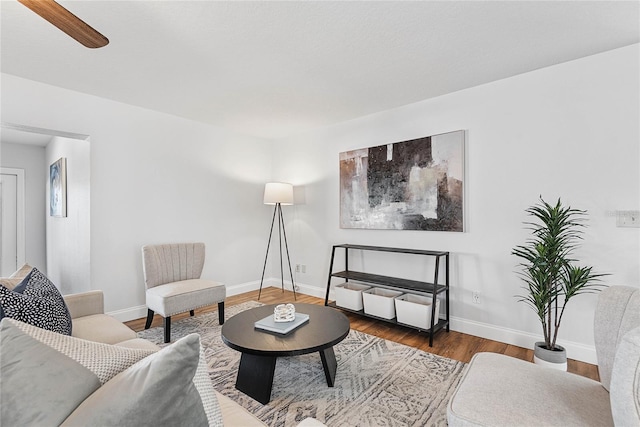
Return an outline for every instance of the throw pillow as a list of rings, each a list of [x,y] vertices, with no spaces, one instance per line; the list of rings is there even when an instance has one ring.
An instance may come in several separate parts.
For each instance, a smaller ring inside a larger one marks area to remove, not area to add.
[[[0,318],[7,317],[31,324],[38,327],[71,336],[72,324],[71,317],[63,298],[59,291],[51,281],[34,267],[27,276],[12,290],[0,285]]]
[[[5,317],[0,323],[0,375],[2,382],[0,389],[0,425],[59,425],[64,422],[68,425],[182,425],[183,420],[193,420],[193,425],[222,425],[222,417],[208,373],[203,349],[196,333],[184,338],[156,353],[150,350],[134,349],[88,341],[55,333]]]
[[[62,426],[76,426],[81,427],[90,425],[113,426],[136,426],[153,424],[163,426],[198,426],[221,425],[221,420],[209,419],[205,409],[205,403],[194,381],[200,358],[200,339],[198,334],[191,334],[177,341],[173,344],[142,360],[119,374],[87,398],[65,421]],[[209,379],[209,387],[213,390]]]
[[[82,340],[46,330],[5,317],[0,323],[0,376],[2,383],[0,390],[0,425],[14,426],[23,425],[60,425],[74,409],[103,384],[119,373],[153,352],[149,350],[135,350]]]

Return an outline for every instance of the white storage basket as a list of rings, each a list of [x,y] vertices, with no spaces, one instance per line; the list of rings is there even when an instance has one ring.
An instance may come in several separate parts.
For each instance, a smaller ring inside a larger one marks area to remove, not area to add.
[[[402,292],[401,292],[374,287],[362,293],[363,298],[364,312],[371,315],[387,319],[392,319],[396,317],[396,313],[394,299],[395,298],[402,295]]]
[[[334,290],[335,292],[336,305],[345,308],[358,311],[363,309],[363,301],[362,292],[371,288],[370,286],[358,283],[350,282],[346,282],[335,286]]]
[[[411,294],[405,294],[395,298],[395,302],[398,322],[428,330],[431,326],[432,300],[432,295],[426,296]],[[440,301],[436,298],[435,318],[434,322],[438,323],[440,308]]]

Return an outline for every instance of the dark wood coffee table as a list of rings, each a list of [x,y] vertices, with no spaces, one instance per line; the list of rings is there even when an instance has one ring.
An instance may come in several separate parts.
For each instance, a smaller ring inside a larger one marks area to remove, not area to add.
[[[350,326],[348,318],[338,310],[328,307],[310,304],[295,303],[296,312],[307,314],[311,317],[308,322],[285,335],[254,329],[254,323],[273,313],[275,305],[268,305],[244,311],[226,320],[222,328],[222,339],[229,347],[242,352],[236,384],[236,388],[264,405],[270,401],[272,387],[277,357],[302,355],[308,353],[319,352],[328,386],[333,388],[337,367],[333,346],[343,340],[349,334]]]

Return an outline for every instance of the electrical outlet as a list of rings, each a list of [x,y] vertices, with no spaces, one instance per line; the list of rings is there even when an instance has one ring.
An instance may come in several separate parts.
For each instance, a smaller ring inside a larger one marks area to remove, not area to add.
[[[300,264],[296,264],[295,268],[295,272],[298,273],[300,273]]]
[[[617,211],[616,220],[616,227],[627,227],[636,228],[640,227],[640,211],[628,210],[630,211]]]
[[[480,292],[478,291],[473,291],[472,294],[472,300],[474,304],[479,304],[481,303],[480,296]]]

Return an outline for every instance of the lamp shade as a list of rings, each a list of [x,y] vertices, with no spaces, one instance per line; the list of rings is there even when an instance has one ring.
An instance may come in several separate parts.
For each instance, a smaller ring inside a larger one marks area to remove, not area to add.
[[[283,205],[293,205],[293,185],[288,183],[268,183],[265,185],[264,200],[264,204],[273,205],[279,203]]]

